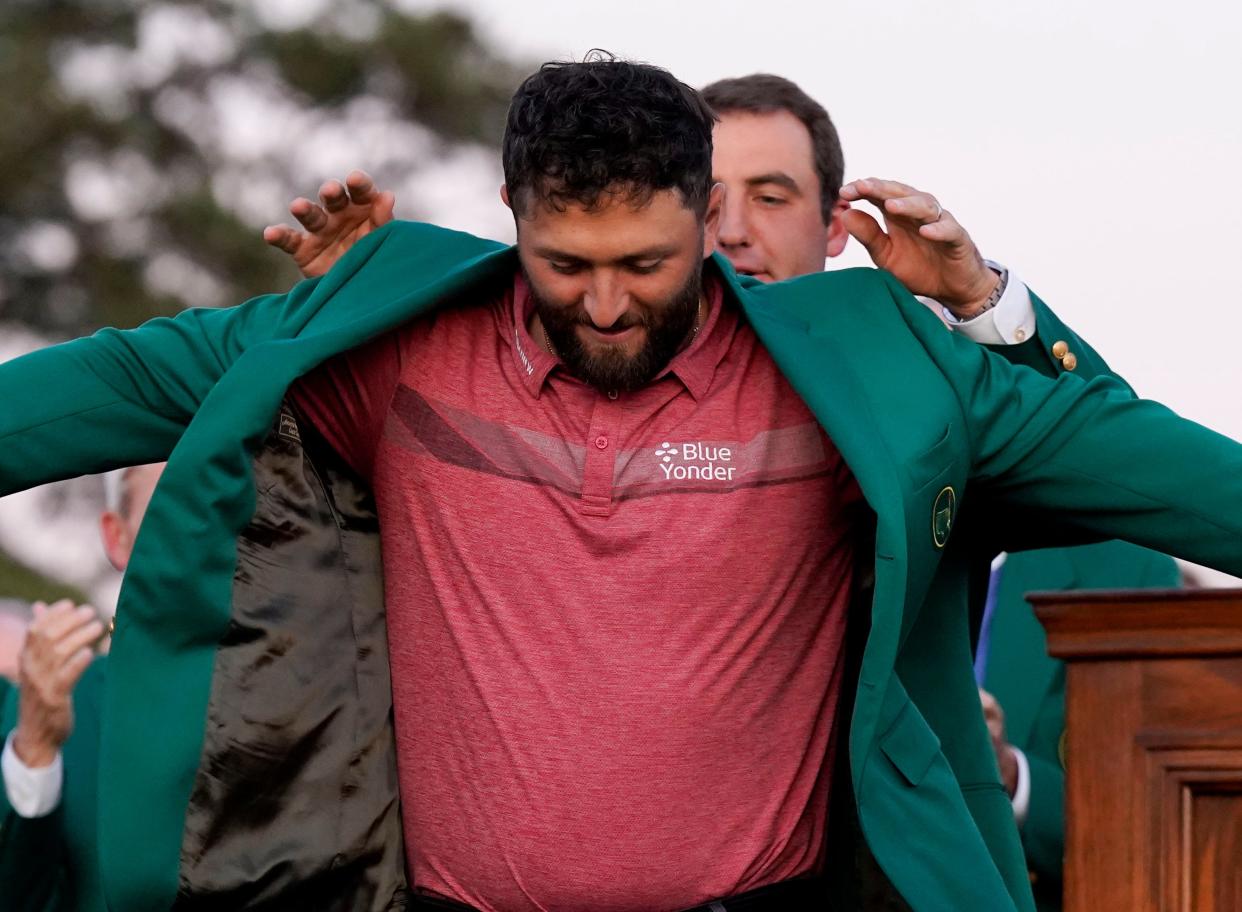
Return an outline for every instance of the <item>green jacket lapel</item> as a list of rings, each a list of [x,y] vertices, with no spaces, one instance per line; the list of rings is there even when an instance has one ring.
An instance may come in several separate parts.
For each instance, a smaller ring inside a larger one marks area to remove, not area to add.
[[[919,338],[922,334],[948,332],[941,323],[921,306],[897,307],[886,283],[878,281],[875,270],[846,270],[774,285],[758,286],[736,281],[726,266],[725,271],[759,335],[791,383],[815,413],[847,461],[878,519],[876,549],[881,564],[892,560],[901,565],[900,587],[892,604],[877,599],[878,610],[900,610],[901,636],[909,632],[940,559],[955,520],[968,465],[968,448],[953,395],[935,396],[937,385],[949,393],[945,379],[928,360]],[[891,654],[883,665],[891,669]]]

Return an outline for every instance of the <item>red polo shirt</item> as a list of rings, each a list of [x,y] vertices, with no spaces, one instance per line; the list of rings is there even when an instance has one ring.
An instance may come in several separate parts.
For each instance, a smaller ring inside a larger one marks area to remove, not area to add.
[[[651,384],[634,393],[604,394],[569,375],[526,331],[532,305],[521,278],[500,300],[439,312],[327,363],[295,388],[296,402],[340,453],[373,482],[381,519],[400,784],[409,868],[415,886],[487,910],[650,910],[683,908],[813,871],[822,864],[831,743],[852,564],[852,524],[859,493],[841,458],[739,314],[715,286],[702,330]]]

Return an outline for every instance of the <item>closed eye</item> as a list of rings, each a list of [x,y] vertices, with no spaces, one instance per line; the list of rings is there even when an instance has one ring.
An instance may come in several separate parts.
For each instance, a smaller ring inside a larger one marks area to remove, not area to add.
[[[664,262],[661,258],[657,260],[629,262],[625,264],[627,270],[634,274],[641,275],[648,275],[653,273],[660,269]]]

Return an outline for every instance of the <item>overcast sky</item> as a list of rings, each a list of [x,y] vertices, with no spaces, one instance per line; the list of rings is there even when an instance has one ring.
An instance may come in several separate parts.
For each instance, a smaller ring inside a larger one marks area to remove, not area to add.
[[[829,109],[844,139],[848,178],[875,175],[902,179],[935,193],[971,231],[987,255],[1006,263],[1105,355],[1141,393],[1242,440],[1242,410],[1234,403],[1242,378],[1242,282],[1235,276],[1242,228],[1242,4],[1046,0],[1034,3],[879,0],[838,2],[659,0],[595,3],[398,0],[413,10],[448,7],[471,15],[496,47],[528,60],[579,58],[594,46],[665,66],[692,85],[763,70],[793,78]],[[511,240],[511,221],[496,198],[499,169],[491,153],[447,159],[399,187],[405,216],[429,215],[463,229]],[[40,535],[54,537],[56,554],[87,574],[67,574],[107,603],[87,553],[98,550],[92,522],[48,522],[47,503],[9,497],[0,513],[0,541],[47,572],[67,573],[36,560]],[[375,143],[311,143],[325,153],[307,167],[323,177],[367,161]],[[258,7],[279,27],[305,22],[332,0],[264,0]],[[833,265],[866,265],[866,255],[854,244]],[[280,218],[284,188],[264,205],[262,219]],[[81,533],[69,549],[68,527]]]
[[[1242,327],[1242,284],[1235,275],[1242,230],[1242,4],[1217,2],[941,2],[854,0],[844,2],[641,0],[605,4],[463,0],[450,4],[407,0],[411,9],[450,7],[473,15],[496,45],[532,59],[578,57],[594,46],[666,66],[692,85],[760,70],[792,77],[829,109],[844,139],[848,178],[875,175],[901,179],[934,192],[970,230],[987,255],[1005,262],[1104,354],[1140,392],[1234,437],[1242,438],[1242,411],[1234,401],[1242,378],[1238,340]],[[839,265],[864,265],[866,255],[853,243]]]

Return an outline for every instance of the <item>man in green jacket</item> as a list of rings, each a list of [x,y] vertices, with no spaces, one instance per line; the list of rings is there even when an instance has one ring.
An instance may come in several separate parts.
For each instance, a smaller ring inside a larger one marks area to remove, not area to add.
[[[101,887],[95,814],[97,805],[100,725],[107,660],[93,651],[105,630],[93,608],[63,601],[48,607],[39,604],[21,655],[22,687],[0,703],[0,869],[7,910],[68,910],[100,912],[105,908]],[[163,468],[158,464],[121,469],[105,477],[106,503],[100,518],[101,537],[108,559],[117,570],[125,571],[148,502]]]
[[[714,83],[704,88],[704,97],[721,118],[714,135],[715,178],[726,184],[727,194],[719,245],[736,269],[778,280],[818,270],[825,250],[830,257],[841,252],[846,227],[869,251],[877,262],[901,277],[905,286],[941,292],[921,276],[909,274],[907,248],[934,238],[944,256],[969,264],[978,259],[960,226],[946,213],[930,230],[901,219],[902,207],[917,204],[920,194],[892,182],[862,181],[845,186],[841,201],[810,191],[839,182],[841,151],[827,113],[794,84],[777,76],[758,74]],[[1064,669],[1047,655],[1044,634],[1024,598],[1026,592],[1051,589],[1176,587],[1180,577],[1174,560],[1120,541],[1071,548],[1021,552],[998,558],[991,573],[976,660],[976,673],[989,693],[984,694],[1004,785],[1014,803],[1039,912],[1053,912],[1061,907],[1064,830],[1064,772],[1058,750],[1064,722]],[[1071,354],[1064,340],[1040,338],[1037,316],[1006,299],[1023,290],[1017,286],[991,310],[964,322],[954,319],[965,315],[946,312],[946,320],[978,341],[1017,346],[1062,361]],[[886,214],[887,233],[866,214],[842,208],[858,198],[872,201]],[[1058,340],[1067,348],[1057,359]],[[1004,738],[1005,721],[1013,742]]]
[[[26,648],[22,690],[14,689],[0,711],[0,737],[5,738],[3,787],[0,791],[0,881],[4,886],[6,910],[103,910],[96,823],[98,752],[101,713],[107,660],[92,653],[88,643],[104,632],[93,609],[59,601],[36,616]],[[13,735],[18,726],[20,705],[28,746],[15,749]]]
[[[405,860],[419,888],[470,905],[683,908],[759,888],[814,909],[803,874],[841,869],[823,817],[827,787],[852,788],[865,840],[895,886],[916,909],[1031,909],[1029,881],[977,704],[964,599],[970,557],[955,534],[968,477],[977,502],[1002,506],[988,532],[1004,547],[1119,535],[1234,572],[1241,568],[1242,448],[1104,380],[1046,379],[953,336],[886,274],[864,269],[762,287],[710,262],[721,194],[710,189],[710,117],[692,93],[655,69],[605,61],[545,68],[518,91],[505,140],[506,189],[520,226],[517,251],[426,226],[395,223],[365,238],[324,278],[228,312],[197,312],[37,353],[0,368],[0,392],[46,389],[37,404],[13,395],[0,421],[0,480],[7,492],[67,474],[172,456],[137,543],[121,604],[105,711],[99,817],[105,889],[114,908],[192,905],[394,909],[405,895]],[[835,743],[850,758],[849,782],[828,781],[844,596],[863,594],[871,609],[849,728]],[[694,796],[652,811],[654,795]],[[171,540],[194,542],[177,556],[156,545]],[[387,594],[377,583],[381,526]],[[396,727],[388,717],[390,651]]]
[[[966,233],[947,210],[930,226],[902,215],[903,208],[930,205],[928,196],[894,181],[864,180],[841,186],[844,163],[840,142],[828,113],[795,84],[775,75],[758,74],[713,82],[701,91],[718,118],[713,137],[713,177],[726,191],[716,246],[736,270],[770,282],[821,271],[825,259],[841,254],[850,232],[909,289],[939,296],[951,305],[944,316],[953,328],[980,342],[1014,346],[1044,368],[1063,367],[1070,350],[1057,357],[1058,339],[1041,339],[1035,311],[1021,282],[1005,270],[991,274]],[[1001,704],[990,694],[983,695],[1004,784],[1013,801],[1040,911],[1059,908],[1064,835],[1063,774],[1057,752],[1064,713],[1064,675],[1046,653],[1043,634],[1023,596],[1036,589],[1169,587],[1179,584],[1174,560],[1125,543],[1112,543],[1017,553],[992,571],[976,662],[977,675],[1005,696]],[[392,219],[394,195],[376,191],[366,174],[356,172],[343,184],[331,181],[322,186],[319,205],[300,198],[289,209],[305,231],[275,225],[264,232],[268,242],[290,254],[306,275],[324,274],[358,237]],[[985,290],[995,284],[995,306],[975,315],[961,312],[962,289],[977,286]],[[872,201],[884,214],[887,232],[866,213],[848,208],[851,201]],[[1003,739],[1004,705],[1013,701],[1014,745]],[[981,541],[981,560],[992,561],[992,551]],[[987,662],[988,645],[994,641],[997,661]]]

